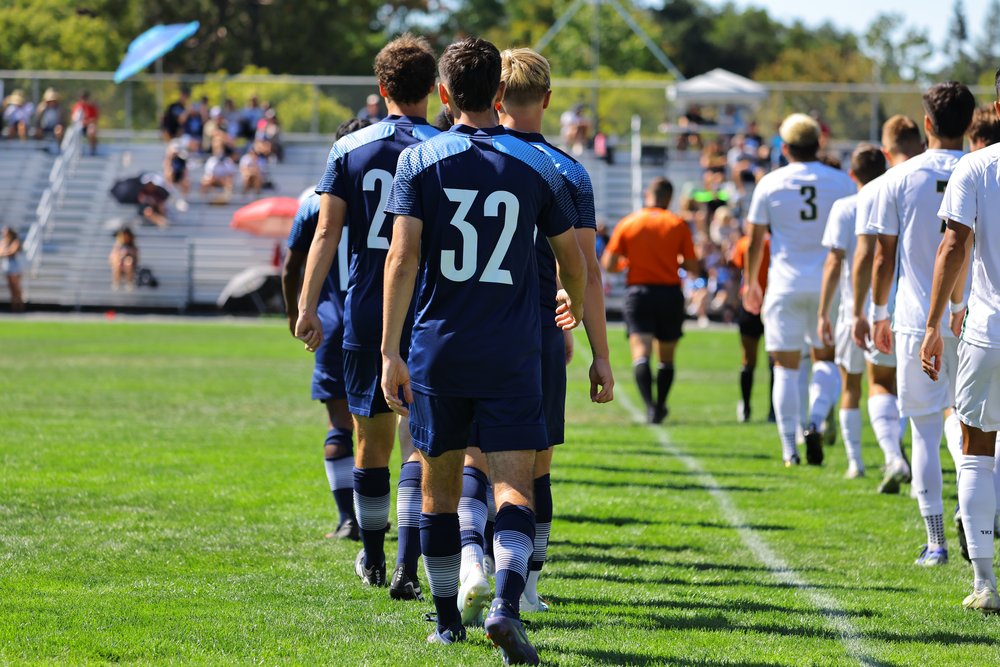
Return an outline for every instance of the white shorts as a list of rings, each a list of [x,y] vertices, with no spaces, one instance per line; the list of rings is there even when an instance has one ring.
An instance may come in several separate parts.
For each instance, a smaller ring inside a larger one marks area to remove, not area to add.
[[[811,347],[822,347],[816,336],[818,320],[819,293],[795,293],[776,295],[766,293],[761,315],[764,324],[765,348],[767,352],[792,351],[802,350],[804,345]]]
[[[956,411],[961,421],[968,425],[983,431],[991,432],[1000,430],[1000,349],[982,348],[961,341],[958,346],[958,370],[956,380]]]
[[[887,354],[880,352],[873,344],[869,349],[865,350],[864,355],[866,361],[874,365],[891,368],[896,368],[897,365],[895,348],[892,354]]]
[[[897,385],[900,413],[901,417],[912,417],[933,414],[953,406],[955,402],[955,382],[958,365],[957,347],[958,343],[957,339],[950,337],[944,338],[944,351],[938,381],[933,381],[923,372],[920,359],[920,349],[923,339],[922,335],[895,333],[895,342],[897,365]]]
[[[866,366],[865,352],[855,344],[852,338],[852,327],[850,321],[839,317],[836,327],[835,338],[835,362],[849,374],[854,375],[862,373]]]

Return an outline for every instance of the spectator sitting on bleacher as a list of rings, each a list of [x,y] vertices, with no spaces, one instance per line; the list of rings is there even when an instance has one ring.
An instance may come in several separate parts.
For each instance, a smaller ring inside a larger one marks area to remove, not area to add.
[[[225,122],[225,128],[231,138],[234,139],[238,136],[240,128],[240,121],[241,115],[234,102],[231,98],[225,98],[222,108],[222,117]]]
[[[79,98],[72,108],[71,113],[71,117],[74,122],[80,122],[87,138],[92,156],[97,154],[99,110],[96,104],[91,101],[89,91],[83,90],[80,94]]]
[[[187,150],[194,153],[200,153],[206,124],[208,120],[208,97],[203,97],[201,101],[193,102],[181,117],[181,131]]]
[[[259,121],[255,135],[255,140],[261,140],[266,141],[270,144],[269,154],[274,156],[279,163],[283,161],[283,148],[281,138],[281,128],[274,108],[269,106],[265,112],[264,117]]]
[[[4,226],[0,231],[0,271],[6,274],[10,296],[10,303],[12,312],[19,312],[24,310],[21,288],[22,269],[19,260],[19,256],[21,252],[21,243],[16,232],[8,226]]]
[[[135,236],[129,227],[123,227],[116,233],[115,242],[109,256],[109,262],[112,274],[112,290],[119,290],[124,279],[125,289],[131,291],[135,286],[135,274],[138,263],[139,252],[135,242]]]
[[[212,142],[217,131],[227,135],[227,127],[226,120],[222,112],[222,107],[215,106],[210,109],[202,137],[201,152],[206,153],[210,153],[212,149]]]
[[[3,100],[3,124],[7,137],[12,138],[27,139],[34,109],[34,105],[28,101],[20,89],[15,89],[8,97]]]
[[[175,139],[168,144],[164,161],[164,176],[167,183],[180,193],[181,197],[177,203],[177,209],[183,211],[187,209],[186,199],[190,191],[190,181],[188,177],[188,161],[189,155],[182,140]]]
[[[58,144],[62,141],[64,130],[64,122],[63,113],[60,103],[60,96],[54,88],[48,88],[43,95],[42,102],[35,113],[34,136],[38,139],[52,139]]]
[[[167,216],[167,203],[169,196],[165,181],[158,174],[148,173],[141,176],[142,184],[137,195],[137,199],[140,215],[146,220],[161,228],[166,228],[169,224]]]
[[[186,86],[182,86],[179,93],[179,98],[167,106],[160,120],[160,128],[163,140],[166,142],[178,137],[182,128],[183,119],[190,97],[190,89]]]
[[[249,99],[247,104],[240,113],[239,120],[239,131],[235,136],[251,140],[253,140],[256,130],[258,122],[263,118],[265,110],[261,107],[258,96],[254,94]]]
[[[216,142],[212,156],[208,158],[204,166],[204,172],[201,182],[201,192],[206,193],[212,188],[222,189],[224,197],[223,201],[227,201],[232,191],[234,179],[239,170],[233,159],[234,150],[231,146]]]
[[[259,195],[267,180],[267,173],[268,159],[270,152],[270,143],[265,140],[257,140],[239,160],[239,169],[241,177],[242,189],[244,193],[252,191]]]

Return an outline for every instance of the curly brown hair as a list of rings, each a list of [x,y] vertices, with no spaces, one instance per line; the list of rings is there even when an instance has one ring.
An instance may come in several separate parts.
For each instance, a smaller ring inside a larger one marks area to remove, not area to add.
[[[413,104],[421,101],[428,96],[434,85],[436,77],[436,60],[434,52],[426,39],[407,33],[393,40],[380,50],[375,59],[374,69],[379,85],[385,89],[390,100],[402,104]]]

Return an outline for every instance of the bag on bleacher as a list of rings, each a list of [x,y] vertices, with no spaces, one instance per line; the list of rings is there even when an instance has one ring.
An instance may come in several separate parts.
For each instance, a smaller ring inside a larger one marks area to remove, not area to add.
[[[139,287],[143,287],[158,288],[158,281],[150,269],[145,267],[140,267],[136,274],[136,285]]]

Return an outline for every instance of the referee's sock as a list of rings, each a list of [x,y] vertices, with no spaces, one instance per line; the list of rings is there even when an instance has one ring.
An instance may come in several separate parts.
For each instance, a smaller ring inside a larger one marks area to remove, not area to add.
[[[648,357],[640,357],[633,362],[633,367],[635,379],[641,396],[645,403],[647,408],[652,408],[654,404],[652,393],[652,375]]]
[[[661,362],[658,367],[657,378],[657,406],[661,409],[665,407],[674,378],[675,372],[674,364],[671,362]]]

